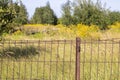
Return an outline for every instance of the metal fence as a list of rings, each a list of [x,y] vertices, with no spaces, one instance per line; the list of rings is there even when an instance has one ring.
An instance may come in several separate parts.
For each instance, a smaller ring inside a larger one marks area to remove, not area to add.
[[[81,48],[80,59],[81,57],[80,62],[80,79],[83,80],[120,80],[120,39],[115,38],[117,39],[112,38],[114,39],[98,40],[91,40],[87,41],[85,40],[81,41]]]
[[[23,40],[15,41],[11,40],[13,41],[5,41],[1,42],[0,47],[0,80],[69,80],[74,80],[75,72],[75,51],[76,47],[75,42],[74,40],[53,40],[49,41],[33,40]]]
[[[81,40],[78,38],[75,40],[26,40],[19,40],[1,41],[0,44],[0,80],[120,80],[120,41],[119,39],[99,40]]]

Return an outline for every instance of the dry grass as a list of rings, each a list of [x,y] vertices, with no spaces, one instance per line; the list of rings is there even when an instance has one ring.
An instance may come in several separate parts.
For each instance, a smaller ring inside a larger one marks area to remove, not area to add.
[[[0,54],[4,54],[5,52],[3,51],[11,50],[14,54],[13,56],[8,55],[6,58],[5,56],[0,58],[0,78],[1,80],[5,80],[7,79],[12,80],[12,78],[18,78],[21,80],[29,80],[30,78],[33,80],[50,80],[48,79],[55,80],[74,80],[75,70],[75,44],[58,44],[60,45],[56,44],[53,45],[44,43],[40,45],[32,43],[28,45],[28,46],[32,45],[32,49],[30,48],[32,51],[31,52],[27,51],[29,48],[24,48],[27,46],[22,44],[18,45],[4,45],[4,47],[0,45],[0,50],[1,48]],[[95,40],[98,39],[103,39],[120,38],[120,23],[116,23],[115,25],[110,26],[110,29],[105,31],[100,31],[97,26],[91,25],[93,26],[87,26],[82,24],[67,26],[61,25],[52,26],[54,25],[46,25],[38,24],[28,25],[24,25],[23,31],[17,31],[11,35],[7,34],[5,35],[5,39],[8,40],[40,40],[54,40],[75,39],[77,35],[78,36],[83,39],[90,41],[91,38]],[[104,44],[99,44],[98,42],[94,42],[91,44],[81,44],[81,79],[84,80],[119,80],[120,78],[120,63],[117,62],[120,62],[120,43],[111,44],[104,42]],[[35,32],[33,31],[37,32],[35,34],[31,34],[31,32]],[[24,56],[20,56],[23,54],[27,54],[27,56],[23,55]],[[59,60],[60,62],[55,62]],[[10,49],[10,46],[13,47]],[[49,62],[44,62],[47,61]],[[67,61],[69,62],[64,62]]]
[[[9,79],[16,78],[23,80],[30,80],[30,79],[34,80],[38,79],[53,80],[74,80],[75,78],[75,43],[69,44],[62,43],[62,44],[59,43],[53,44],[45,42],[41,42],[40,44],[36,43],[22,44],[11,45],[6,44],[5,43],[3,48],[1,45],[2,54],[3,54],[10,51],[17,55],[16,56],[12,55],[14,56],[8,55],[10,56],[4,56],[1,58],[0,59],[1,60],[0,65],[0,78],[3,80]],[[82,42],[81,47],[81,70],[81,75],[80,75],[82,80],[111,80],[119,80],[120,78],[120,64],[118,63],[120,60],[120,44],[110,41],[103,41],[103,43],[96,41],[88,43],[86,43],[90,41],[85,41],[87,42],[83,44]],[[29,46],[33,46],[31,47],[29,49]],[[25,55],[26,53],[27,55],[27,56]],[[109,44],[112,43],[114,44]],[[12,47],[14,48],[9,48]],[[31,54],[32,52],[32,56]]]

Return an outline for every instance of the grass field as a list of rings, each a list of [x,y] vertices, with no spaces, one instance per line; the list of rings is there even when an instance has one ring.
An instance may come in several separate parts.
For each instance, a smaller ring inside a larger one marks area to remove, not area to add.
[[[5,40],[33,40],[37,39],[44,40],[57,40],[61,39],[59,40],[70,39],[76,39],[74,38],[79,37],[83,39],[104,39],[119,38],[120,36],[120,23],[117,23],[108,27],[110,28],[107,30],[103,30],[101,31],[98,26],[93,25],[89,26],[88,26],[81,24],[75,25],[65,26],[60,24],[55,26],[51,25],[34,24],[30,24],[24,25],[21,27],[21,30],[18,30],[11,34],[6,34],[5,32],[3,36]]]
[[[116,23],[116,24],[109,26],[110,30],[100,31],[98,27],[93,25],[88,27],[88,26],[81,24],[68,26],[60,25],[52,26],[54,25],[41,25],[43,24],[23,25],[22,30],[18,30],[11,34],[5,34],[3,35],[4,39],[0,43],[0,80],[52,80],[75,80],[75,60],[76,50],[75,39],[76,37],[80,37],[83,41],[81,45],[81,51],[80,56],[81,54],[80,63],[80,76],[81,80],[120,80],[120,44],[119,40],[115,41],[111,40],[113,37],[114,38],[120,38],[120,23]],[[109,40],[105,41],[100,41],[98,40],[103,40],[101,39],[111,39]],[[72,40],[68,42],[64,40]],[[92,38],[94,41],[90,42]],[[18,42],[18,44],[16,40],[20,41]],[[31,40],[36,40],[34,41]]]

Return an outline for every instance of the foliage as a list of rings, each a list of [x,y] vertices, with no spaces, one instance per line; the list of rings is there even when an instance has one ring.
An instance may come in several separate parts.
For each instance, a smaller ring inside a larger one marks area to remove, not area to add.
[[[76,37],[80,37],[84,39],[89,39],[91,38],[96,39],[100,38],[100,31],[99,27],[94,25],[89,26],[83,25],[85,24],[71,25],[68,26],[60,24],[55,26],[51,25],[35,24],[26,24],[28,25],[24,25],[21,32],[20,30],[19,30],[15,32],[9,37],[9,35],[6,35],[6,39],[15,39],[19,40],[23,39],[27,40],[25,39],[75,39]]]
[[[110,25],[114,24],[116,22],[120,22],[120,12],[116,11],[113,11],[109,13],[109,15]]]
[[[39,39],[47,40],[56,39],[54,40],[58,39],[56,40],[61,39],[76,39],[74,38],[79,37],[83,39],[100,39],[115,38],[119,38],[120,36],[120,23],[118,22],[117,22],[113,25],[107,27],[110,29],[106,30],[101,30],[100,31],[99,26],[94,25],[88,26],[83,24],[71,25],[68,26],[60,24],[53,26],[55,25],[41,24],[27,24],[22,27],[21,30],[16,31],[12,34],[8,34],[6,33],[4,34],[4,38],[7,40],[20,40]],[[31,34],[28,34],[29,33]]]
[[[91,39],[96,39],[100,38],[99,31],[100,31],[98,27],[98,26],[93,25],[89,26],[84,25],[82,24],[78,24],[77,27],[73,28],[74,32],[75,32],[76,36],[78,36],[84,39],[88,39],[91,38],[89,39],[93,38]]]
[[[55,26],[58,28],[57,34],[58,38],[61,37],[63,39],[67,39],[65,38],[70,39],[74,37],[75,37],[74,31],[70,28],[72,25],[67,26],[60,24]],[[55,34],[56,34],[56,33],[55,32]]]
[[[23,57],[26,58],[24,57],[28,58],[32,56],[39,54],[38,53],[35,47],[31,46],[27,46],[29,47],[21,47],[23,48],[17,47],[11,47],[5,48],[5,50],[4,51],[0,51],[0,57],[12,57],[16,59],[19,58]],[[33,52],[34,52],[34,53],[33,54]]]
[[[113,25],[109,26],[110,30],[108,31],[114,32],[115,34],[115,32],[119,33],[120,31],[120,23],[117,22]]]
[[[106,8],[104,4],[103,3],[102,5],[100,0],[95,1],[97,2],[90,0],[76,0],[72,2],[70,2],[69,0],[64,4],[63,4],[62,8],[63,14],[62,12],[62,16],[59,20],[59,23],[61,23],[65,25],[78,24],[82,24],[90,26],[93,25],[99,26],[99,29],[104,30],[109,29],[109,27],[107,26],[114,24],[116,22],[120,22],[120,12],[116,11],[110,11],[110,10]]]
[[[16,26],[23,24],[26,24],[28,20],[27,21],[28,16],[27,18],[27,12],[25,8],[25,7],[21,1],[20,2],[20,6],[16,1],[14,4],[12,0],[1,0],[0,3],[0,23],[1,21],[0,26],[0,35],[1,35],[5,33],[10,33],[14,30]]]
[[[62,7],[62,11],[63,11],[61,19],[61,22],[59,22],[65,25],[68,25],[73,24],[73,19],[71,11],[72,11],[71,2],[68,0]]]
[[[35,12],[31,20],[31,23],[38,24],[52,24],[56,25],[57,23],[57,18],[53,11],[50,7],[49,1],[45,7],[36,8]]]
[[[12,5],[14,5],[14,9],[15,9],[17,15],[15,19],[14,18],[14,23],[18,24],[21,25],[19,24],[24,24],[28,23],[28,14],[25,6],[22,2],[21,0],[20,1],[18,5],[18,2],[16,2]]]
[[[14,15],[15,11],[14,12],[13,7],[12,2],[9,2],[8,0],[4,0],[0,1],[0,35],[1,35],[6,32],[9,32],[11,29],[11,24],[9,23],[12,23],[14,18],[15,18],[15,13]]]
[[[74,18],[75,16],[77,23],[76,21],[77,24],[80,23],[87,25],[89,25],[89,26],[93,24],[93,25],[97,25],[101,28],[99,29],[107,29],[108,21],[108,14],[107,16],[108,10],[103,7],[102,6],[101,2],[98,0],[97,1],[95,4],[92,0],[77,0],[76,5],[74,9]]]

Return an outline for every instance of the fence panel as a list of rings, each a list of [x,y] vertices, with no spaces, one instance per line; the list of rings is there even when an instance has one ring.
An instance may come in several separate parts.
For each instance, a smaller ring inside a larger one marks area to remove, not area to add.
[[[81,45],[81,50],[80,71],[81,71],[80,78],[82,80],[120,80],[120,41],[119,41],[115,39],[110,39],[112,40],[93,40],[85,41],[87,40],[82,40]]]
[[[98,40],[80,40],[78,37],[75,42],[75,40],[53,40],[49,41],[33,40],[17,40],[6,41],[0,42],[0,80],[80,80],[120,80],[120,43],[119,39]]]
[[[76,50],[75,41],[73,40],[54,40],[50,41],[32,40],[23,40],[15,41],[11,40],[13,41],[7,41],[1,42],[0,49],[0,80],[74,80],[75,78],[75,48]]]

